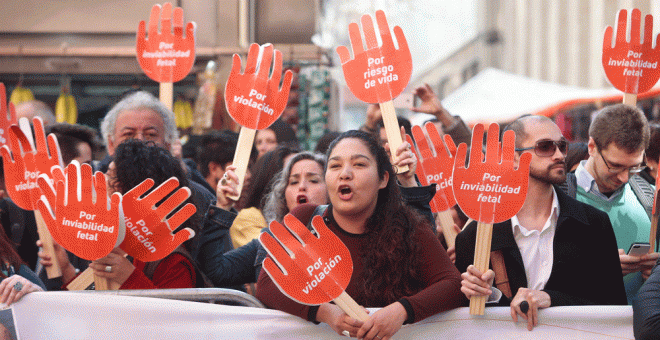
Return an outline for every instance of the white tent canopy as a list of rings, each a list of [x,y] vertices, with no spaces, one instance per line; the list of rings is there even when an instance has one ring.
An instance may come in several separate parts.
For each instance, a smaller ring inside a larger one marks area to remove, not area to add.
[[[461,86],[442,101],[443,106],[453,115],[459,116],[468,124],[480,122],[505,122],[510,121],[523,114],[538,112],[543,109],[568,100],[583,98],[594,98],[622,93],[613,88],[601,89],[591,89],[550,83],[512,74],[492,68],[487,68]],[[424,115],[411,118],[412,124],[419,124],[428,119],[429,115]]]

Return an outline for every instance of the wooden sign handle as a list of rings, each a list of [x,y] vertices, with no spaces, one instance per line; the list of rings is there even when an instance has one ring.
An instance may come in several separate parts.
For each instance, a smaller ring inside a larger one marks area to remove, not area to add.
[[[94,278],[93,269],[89,268],[82,272],[66,286],[66,289],[70,291],[76,291],[87,290],[90,285],[94,282]]]
[[[50,256],[52,265],[46,268],[47,275],[49,279],[61,277],[62,275],[59,262],[55,254],[54,250],[53,239],[41,214],[38,210],[34,210],[35,219],[36,221],[39,238],[43,244],[42,248],[45,253]]]
[[[369,316],[368,315],[361,306],[360,306],[344,291],[343,293],[333,300],[337,306],[339,306],[346,314],[355,319],[363,322],[367,320]]]
[[[173,83],[159,83],[159,99],[168,109],[168,110],[172,111],[173,103]]]
[[[634,106],[636,105],[637,95],[638,94],[634,94],[624,93],[623,96],[623,104]]]
[[[94,278],[95,290],[99,291],[102,290],[118,290],[120,286],[116,282],[109,280],[109,279],[94,275]],[[90,271],[90,268],[86,269]]]
[[[480,272],[484,273],[489,267],[493,225],[488,223],[478,222],[477,227],[474,261],[474,265]],[[486,296],[474,296],[470,298],[469,311],[471,315],[484,315],[485,309],[485,304],[488,297]]]
[[[232,165],[236,166],[235,172],[239,180],[237,187],[238,195],[237,197],[228,196],[231,200],[237,201],[240,196],[244,182],[245,174],[246,174],[250,156],[252,149],[256,133],[256,130],[243,127],[241,127],[234,157]]]
[[[402,141],[400,129],[396,115],[395,109],[392,101],[387,101],[379,104],[385,129],[392,158],[393,160],[395,157],[397,148],[402,144]],[[401,174],[407,172],[409,169],[408,165],[400,168],[399,167],[395,167],[397,174]]]
[[[95,290],[118,290],[120,286],[116,282],[103,278],[94,275],[92,268],[88,268],[81,273],[65,287],[70,291],[75,291],[86,290],[93,282],[95,286]]]
[[[457,232],[454,229],[454,221],[451,215],[450,210],[446,210],[437,213],[438,217],[443,233],[448,249],[455,245],[455,240],[457,236]]]

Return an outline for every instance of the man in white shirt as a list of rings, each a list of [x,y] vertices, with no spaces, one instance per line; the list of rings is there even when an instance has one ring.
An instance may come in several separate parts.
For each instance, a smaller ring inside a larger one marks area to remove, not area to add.
[[[538,324],[538,309],[552,306],[593,304],[598,305],[626,304],[626,302],[614,233],[608,217],[605,213],[575,200],[553,186],[564,182],[566,177],[565,157],[568,149],[568,144],[557,125],[548,118],[540,116],[526,116],[516,120],[505,129],[516,132],[516,164],[522,152],[532,152],[527,196],[521,210],[511,219],[493,226],[492,252],[500,255],[502,266],[493,264],[498,276],[498,287],[492,287],[496,274],[492,269],[482,273],[473,266],[476,231],[476,223],[471,223],[456,238],[456,267],[463,273],[462,290],[466,297],[485,295],[489,296],[488,302],[511,306],[512,320],[517,321],[519,315],[527,321],[529,331]],[[526,300],[530,309],[524,313],[519,305]]]

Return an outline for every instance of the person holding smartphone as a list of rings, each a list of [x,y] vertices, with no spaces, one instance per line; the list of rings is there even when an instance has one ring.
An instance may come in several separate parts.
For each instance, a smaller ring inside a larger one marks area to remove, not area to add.
[[[581,162],[574,173],[569,173],[565,182],[561,187],[570,196],[607,213],[610,218],[616,237],[628,303],[631,304],[639,289],[648,277],[659,255],[656,251],[656,244],[652,244],[650,252],[641,256],[632,256],[626,253],[633,243],[648,243],[650,238],[651,218],[655,188],[639,175],[646,167],[646,160],[645,150],[649,144],[650,130],[648,122],[643,112],[634,106],[619,104],[605,107],[598,112],[590,125],[588,147],[589,159]]]
[[[607,214],[570,197],[554,186],[564,181],[566,177],[565,159],[568,148],[568,143],[555,123],[546,117],[529,115],[518,119],[505,128],[516,133],[516,163],[523,152],[531,152],[528,192],[521,210],[510,220],[494,224],[491,250],[498,253],[501,260],[498,267],[497,256],[491,256],[492,270],[481,273],[472,263],[474,258],[477,222],[470,223],[456,238],[456,266],[462,274],[461,291],[469,298],[473,296],[488,296],[488,302],[510,306],[512,319],[517,322],[519,316],[527,321],[528,331],[539,324],[539,309],[555,306],[598,305],[626,305],[626,300],[615,236]],[[525,301],[529,308],[524,308]]]

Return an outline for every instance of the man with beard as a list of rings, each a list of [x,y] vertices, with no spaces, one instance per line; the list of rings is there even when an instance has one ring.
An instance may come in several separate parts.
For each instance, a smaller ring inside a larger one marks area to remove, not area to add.
[[[640,256],[631,256],[626,254],[633,243],[648,243],[650,236],[651,218],[655,188],[638,175],[645,167],[645,150],[649,143],[650,129],[644,113],[636,107],[622,104],[618,104],[606,107],[599,111],[590,125],[588,146],[589,158],[579,164],[575,172],[568,175],[566,182],[562,187],[568,195],[605,212],[609,215],[616,237],[620,260],[628,302],[630,304],[641,286],[648,277],[659,255],[656,251],[656,244],[651,245],[653,252]]]
[[[489,303],[511,307],[511,316],[515,322],[519,316],[525,319],[529,330],[538,324],[538,309],[553,306],[582,305],[607,305],[626,304],[625,294],[614,232],[607,214],[586,204],[579,202],[553,186],[564,182],[566,177],[565,157],[568,149],[568,143],[557,126],[550,119],[540,116],[524,116],[511,123],[506,129],[516,132],[516,151],[515,162],[517,166],[522,152],[532,152],[527,196],[521,210],[511,219],[493,226],[491,261],[493,270],[482,273],[471,264],[474,258],[477,223],[472,221],[456,238],[456,266],[462,273],[462,292],[468,297],[486,295]],[[530,308],[523,312],[520,305],[525,300]]]

